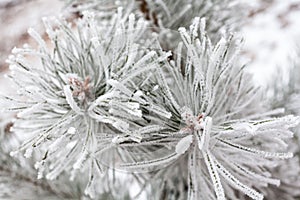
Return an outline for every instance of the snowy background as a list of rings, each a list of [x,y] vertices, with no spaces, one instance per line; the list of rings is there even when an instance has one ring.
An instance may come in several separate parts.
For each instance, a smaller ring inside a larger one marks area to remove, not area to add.
[[[250,61],[249,65],[249,69],[254,75],[255,82],[263,85],[272,79],[273,75],[278,71],[275,69],[279,67],[287,69],[291,64],[293,59],[295,59],[297,49],[300,45],[300,0],[273,0],[271,1],[263,0],[256,3],[255,7],[251,13],[249,13],[249,21],[241,30],[241,34],[245,41],[244,52],[243,56]]]
[[[286,69],[291,65],[291,61],[296,55],[296,51],[300,43],[300,39],[298,39],[300,35],[300,0],[252,0],[251,3],[251,10],[248,15],[248,21],[243,25],[238,33],[244,38],[245,42],[244,48],[242,54],[242,61],[248,64],[249,71],[254,74],[254,80],[259,85],[265,85],[271,80],[278,67]],[[41,18],[46,16],[59,15],[63,12],[63,1],[57,0],[0,0],[0,72],[2,72],[0,76],[0,92],[9,88],[7,82],[3,78],[3,72],[7,71],[8,67],[5,61],[11,50],[14,46],[20,46],[25,43],[30,43],[31,41],[27,33],[28,27],[33,27],[43,35],[43,27],[41,22]]]

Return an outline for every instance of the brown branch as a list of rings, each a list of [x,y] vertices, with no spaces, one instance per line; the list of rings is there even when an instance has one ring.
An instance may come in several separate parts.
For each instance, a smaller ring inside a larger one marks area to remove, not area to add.
[[[284,28],[290,25],[290,20],[288,19],[288,15],[293,12],[295,11],[299,11],[300,9],[300,3],[295,3],[293,4],[292,4],[283,12],[277,16],[278,19],[281,24],[281,28]]]
[[[145,18],[146,19],[150,21],[152,21],[153,25],[156,25],[154,26],[159,27],[158,23],[158,19],[155,13],[153,11],[151,14],[151,12],[146,1],[147,0],[135,0],[140,3],[139,7],[140,11],[144,14]]]
[[[6,124],[4,131],[4,133],[8,135],[9,134],[11,133],[11,127],[14,125],[13,122],[10,122]]]
[[[252,10],[249,12],[248,17],[251,18],[255,16],[264,12],[272,6],[274,2],[273,0],[269,1],[263,2],[265,1],[263,1],[259,8]]]

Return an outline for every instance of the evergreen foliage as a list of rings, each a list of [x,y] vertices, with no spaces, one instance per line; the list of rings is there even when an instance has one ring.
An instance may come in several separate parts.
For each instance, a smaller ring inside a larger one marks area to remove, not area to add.
[[[297,126],[300,121],[297,104],[298,86],[293,87],[280,98],[272,98],[272,107],[263,97],[264,90],[256,87],[239,59],[242,40],[230,33],[240,25],[243,17],[242,6],[236,1],[213,0],[209,1],[174,1],[150,0],[102,1],[89,0],[85,1],[70,1],[68,10],[80,12],[79,18],[69,23],[64,18],[43,19],[47,35],[47,40],[30,28],[28,32],[36,41],[37,47],[14,48],[8,60],[10,67],[9,77],[17,87],[14,94],[1,96],[6,120],[0,119],[0,197],[6,199],[28,198],[33,199],[138,199],[144,197],[148,199],[163,199],[216,200],[252,198],[256,200],[277,198],[280,191],[282,198],[293,199],[300,195],[292,190],[299,182],[293,179],[294,173],[299,173],[299,144],[295,144],[291,129]],[[286,116],[279,106],[288,108]],[[140,191],[132,194],[130,186]],[[8,112],[13,113],[6,117]]]

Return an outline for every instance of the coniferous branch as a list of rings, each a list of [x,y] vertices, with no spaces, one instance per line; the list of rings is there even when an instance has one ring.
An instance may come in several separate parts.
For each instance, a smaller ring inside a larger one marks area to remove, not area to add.
[[[238,62],[239,41],[229,34],[221,37],[222,28],[227,34],[231,24],[240,14],[231,15],[240,5],[231,5],[230,1],[155,1],[151,0],[105,1],[89,0],[77,5],[76,11],[92,10],[97,13],[82,12],[83,16],[74,24],[70,24],[63,20],[44,21],[51,44],[42,39],[36,32],[30,29],[29,34],[38,42],[38,50],[27,46],[21,49],[15,48],[9,60],[12,72],[9,76],[18,85],[18,94],[14,97],[2,97],[11,106],[6,110],[18,113],[11,129],[16,135],[24,135],[26,141],[15,151],[11,153],[18,160],[25,160],[18,155],[23,152],[28,161],[29,169],[33,172],[33,165],[38,171],[38,180],[20,174],[16,176],[21,180],[35,184],[40,184],[40,189],[47,190],[41,195],[60,195],[64,198],[73,197],[98,199],[109,198],[117,199],[132,198],[125,188],[118,189],[123,181],[116,178],[117,170],[124,170],[132,173],[141,189],[136,197],[147,191],[149,199],[242,199],[246,195],[253,199],[262,199],[266,193],[271,199],[277,193],[269,193],[268,186],[278,186],[280,181],[276,176],[276,166],[284,163],[278,160],[293,157],[292,152],[287,152],[288,141],[294,134],[287,129],[297,126],[300,118],[290,115],[281,117],[282,109],[269,110],[261,105],[261,91],[252,84],[250,76]],[[81,189],[74,194],[70,191],[52,190],[57,181],[63,185],[70,176],[72,184]],[[0,166],[5,175],[12,172],[6,165]],[[285,190],[288,182],[282,177],[284,181],[281,192]],[[32,57],[39,60],[38,64],[30,61]],[[207,21],[196,16],[204,14]],[[290,161],[290,166],[295,166],[295,159]],[[6,150],[5,158],[11,160]],[[15,169],[24,167],[23,163]],[[141,174],[134,174],[137,172],[148,172]]]
[[[291,65],[288,69],[288,74],[286,78],[285,74],[282,69],[277,69],[278,71],[274,77],[274,81],[270,82],[268,86],[270,107],[280,106],[284,108],[288,114],[300,115],[299,103],[300,85],[300,80],[298,76],[299,72],[299,62],[297,58],[291,62]],[[294,128],[295,136],[293,140],[289,141],[288,147],[295,155],[293,158],[285,162],[280,163],[272,172],[275,176],[281,179],[281,183],[280,187],[276,188],[272,187],[270,188],[266,188],[264,192],[267,194],[266,199],[279,198],[292,200],[300,197],[300,180],[299,176],[300,170],[300,159],[299,161],[300,151],[299,147],[300,141],[300,137],[299,126]]]
[[[50,182],[44,179],[38,180],[34,166],[34,159],[26,159],[23,157],[16,157],[12,158],[8,153],[16,146],[20,144],[20,140],[10,129],[14,120],[12,117],[7,115],[6,117],[8,120],[1,119],[0,122],[0,164],[0,186],[1,190],[0,194],[0,198],[7,199],[18,199],[21,197],[24,199],[38,199],[42,198],[53,199],[69,199],[80,198],[81,194],[80,191],[75,189],[76,184],[73,184],[67,181],[63,180],[64,175],[60,178],[60,182],[56,181],[54,182]],[[69,185],[68,188],[65,184]]]
[[[12,72],[11,78],[19,86],[19,94],[16,98],[2,97],[11,104],[7,110],[19,113],[13,127],[13,132],[25,134],[28,139],[17,151],[10,153],[14,155],[19,152],[24,152],[25,157],[30,157],[35,149],[41,149],[44,154],[36,166],[39,171],[39,179],[46,175],[47,179],[54,180],[64,171],[71,172],[71,178],[74,179],[79,171],[90,170],[89,181],[85,193],[95,198],[95,188],[100,178],[105,172],[105,168],[111,163],[101,163],[101,158],[106,161],[104,152],[114,145],[112,141],[119,133],[128,134],[128,129],[131,120],[142,118],[138,103],[133,102],[139,96],[132,96],[132,102],[122,101],[123,96],[110,90],[111,84],[115,86],[112,78],[117,80],[122,77],[130,80],[142,73],[149,72],[156,64],[152,60],[153,54],[146,45],[139,49],[138,40],[147,44],[147,40],[141,40],[146,34],[146,24],[142,19],[135,21],[134,15],[123,18],[120,10],[104,25],[99,25],[93,18],[92,14],[86,13],[85,17],[76,24],[75,30],[64,21],[56,21],[55,30],[49,21],[45,21],[48,35],[54,48],[48,48],[46,43],[34,30],[30,29],[29,33],[38,43],[40,49],[36,50],[26,47],[22,49],[16,48],[12,51],[17,55],[10,57],[9,61]],[[30,56],[40,59],[40,65],[29,64],[24,56]]]
[[[268,113],[259,113],[254,106],[259,96],[259,90],[249,82],[245,82],[247,76],[242,67],[237,66],[235,60],[236,56],[234,40],[227,41],[223,39],[214,46],[205,34],[203,21],[200,26],[200,32],[198,32],[199,18],[196,18],[189,33],[183,28],[179,29],[183,42],[178,48],[177,60],[169,62],[167,60],[163,61],[162,67],[157,70],[153,80],[148,82],[149,88],[153,88],[153,82],[156,88],[154,95],[145,94],[141,96],[149,102],[153,102],[171,113],[172,117],[168,116],[164,120],[151,111],[146,113],[145,118],[151,118],[151,123],[161,126],[160,133],[148,134],[144,139],[148,141],[171,140],[167,147],[173,149],[173,153],[150,160],[146,158],[120,165],[127,170],[137,170],[155,166],[163,167],[177,160],[188,161],[187,169],[189,174],[187,177],[188,199],[212,199],[214,195],[209,191],[214,190],[217,199],[225,199],[225,195],[234,195],[235,188],[253,199],[262,199],[263,195],[250,187],[263,187],[269,184],[279,185],[279,180],[274,179],[266,170],[273,167],[278,163],[278,159],[285,159],[293,157],[292,153],[279,152],[286,149],[286,140],[294,135],[287,129],[295,126],[300,122],[297,117],[289,116],[278,118],[268,117]],[[139,87],[121,79],[120,83],[129,88]],[[185,48],[186,54],[182,53]]]
[[[176,31],[180,27],[188,28],[194,17],[206,17],[207,25],[206,31],[211,35],[211,40],[216,41],[230,32],[234,31],[246,20],[247,12],[246,5],[238,1],[232,0],[220,1],[222,0],[212,0],[206,1],[200,0],[189,0],[185,1],[177,0],[176,1],[170,0],[137,0],[115,1],[108,1],[104,0],[100,1],[96,0],[71,0],[68,5],[72,5],[73,9],[69,9],[74,12],[85,10],[92,10],[99,14],[100,19],[107,17],[119,6],[123,6],[126,13],[135,13],[140,16],[149,21],[152,27],[152,30],[159,33],[161,45],[166,49],[172,49],[176,47],[180,38]]]

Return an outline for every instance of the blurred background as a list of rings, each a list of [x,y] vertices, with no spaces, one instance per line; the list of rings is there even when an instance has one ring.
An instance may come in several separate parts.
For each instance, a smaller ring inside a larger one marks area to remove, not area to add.
[[[247,20],[240,28],[239,33],[244,39],[245,43],[242,55],[242,61],[249,64],[248,70],[254,74],[255,82],[259,85],[264,85],[270,82],[275,73],[277,73],[277,68],[283,68],[283,74],[297,55],[297,50],[300,43],[300,0],[250,0],[252,1],[240,0],[248,3],[250,7]],[[9,68],[5,61],[9,55],[13,47],[18,46],[19,47],[26,43],[32,42],[27,33],[27,28],[32,27],[43,35],[44,31],[41,18],[47,16],[59,16],[64,10],[64,1],[60,0],[0,0],[0,87],[0,91],[7,89],[7,85],[3,78],[3,74]],[[71,18],[76,16],[68,16]]]

